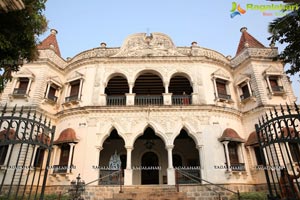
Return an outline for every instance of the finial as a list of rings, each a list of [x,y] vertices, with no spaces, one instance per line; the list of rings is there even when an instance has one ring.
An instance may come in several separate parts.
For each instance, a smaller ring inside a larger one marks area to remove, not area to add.
[[[51,34],[55,35],[59,32],[55,29],[51,29],[50,32]]]
[[[241,31],[242,33],[247,31],[247,27],[243,27],[240,29],[240,33]]]

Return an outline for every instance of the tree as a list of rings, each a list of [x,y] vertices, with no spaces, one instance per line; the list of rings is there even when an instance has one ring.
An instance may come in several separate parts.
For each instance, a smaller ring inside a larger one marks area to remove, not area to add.
[[[9,12],[5,13],[0,11],[0,68],[1,72],[0,79],[0,92],[2,92],[6,83],[12,78],[12,72],[17,72],[25,61],[28,62],[35,60],[38,56],[38,52],[37,47],[38,41],[37,37],[41,34],[45,32],[47,28],[47,21],[43,13],[45,6],[46,0],[23,0],[25,5],[25,9],[14,11]]]
[[[271,33],[271,37],[269,38],[273,44],[276,42],[287,45],[282,52],[278,55],[277,59],[282,60],[285,64],[290,63],[290,68],[286,72],[292,75],[297,74],[300,70],[300,5],[299,3],[297,9],[282,17],[276,19],[269,24],[269,32]]]

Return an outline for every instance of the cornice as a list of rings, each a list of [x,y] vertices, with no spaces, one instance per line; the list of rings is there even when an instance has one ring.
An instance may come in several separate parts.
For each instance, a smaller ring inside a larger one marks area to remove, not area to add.
[[[77,115],[90,115],[94,116],[94,114],[98,114],[129,113],[145,113],[149,112],[164,113],[168,112],[172,113],[185,112],[210,113],[210,115],[213,115],[212,112],[215,112],[232,115],[236,117],[240,117],[241,115],[241,111],[232,108],[228,108],[220,106],[212,105],[195,105],[191,106],[184,107],[178,106],[174,106],[170,107],[170,106],[148,107],[114,107],[92,106],[88,106],[70,109],[58,112],[55,116],[60,119],[65,117]]]
[[[278,54],[278,49],[276,48],[245,48],[242,52],[231,60],[231,64],[234,68],[239,66],[239,65],[245,61],[250,58],[253,59],[267,59],[269,60],[275,58]]]

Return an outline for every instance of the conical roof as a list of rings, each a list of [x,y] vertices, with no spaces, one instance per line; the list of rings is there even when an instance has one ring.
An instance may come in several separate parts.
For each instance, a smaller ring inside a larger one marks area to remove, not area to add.
[[[37,48],[40,50],[50,49],[54,50],[54,51],[57,55],[61,57],[60,51],[56,37],[57,32],[58,33],[55,29],[51,29],[51,34],[40,43]]]

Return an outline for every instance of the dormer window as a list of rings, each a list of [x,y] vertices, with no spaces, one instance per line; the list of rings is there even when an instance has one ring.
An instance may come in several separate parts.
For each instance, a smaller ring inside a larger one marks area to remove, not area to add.
[[[280,85],[280,77],[278,76],[269,76],[268,79],[270,87],[270,92],[274,94],[281,93],[285,92],[284,91],[284,89],[282,85]]]
[[[32,82],[30,78],[26,77],[20,77],[20,79],[19,77],[15,83],[15,86],[13,92],[13,96],[16,97],[23,97],[28,96],[31,83]]]
[[[215,78],[216,94],[216,98],[222,101],[227,100],[231,100],[231,95],[229,93],[229,89],[228,87],[229,81],[228,81],[224,79],[217,78],[216,80]]]
[[[250,84],[250,79],[247,79],[238,84],[238,91],[240,99],[242,102],[245,101],[249,100],[253,96]]]
[[[267,85],[267,87],[269,91],[269,95],[280,96],[284,96],[285,94],[285,90],[283,86],[282,77],[281,75],[277,73],[278,74],[267,73],[269,74],[265,74],[265,78]]]
[[[76,79],[76,80],[69,82],[68,90],[69,92],[68,91],[68,95],[65,99],[65,102],[76,102],[80,100],[81,98],[81,91],[82,87],[83,79]]]
[[[54,83],[50,82],[49,82],[47,86],[47,89],[45,95],[45,99],[46,99],[51,102],[56,103],[58,99],[59,89],[62,88]]]

